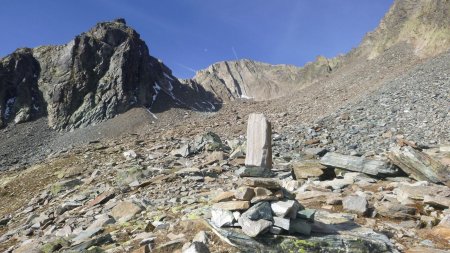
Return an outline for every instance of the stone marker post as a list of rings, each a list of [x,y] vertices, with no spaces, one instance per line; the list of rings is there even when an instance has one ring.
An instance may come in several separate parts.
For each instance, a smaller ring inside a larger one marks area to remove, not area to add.
[[[246,154],[245,165],[249,167],[259,167],[270,170],[272,167],[271,127],[270,123],[263,114],[251,113],[249,117],[247,129],[247,147]]]

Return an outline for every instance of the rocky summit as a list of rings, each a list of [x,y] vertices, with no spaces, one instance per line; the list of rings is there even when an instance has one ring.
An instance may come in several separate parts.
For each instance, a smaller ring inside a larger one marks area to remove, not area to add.
[[[190,108],[201,110],[207,109],[214,110],[213,99],[209,99],[207,107],[202,104],[202,98],[206,93],[196,94],[195,99],[189,98],[189,93],[193,92],[189,87],[181,85],[168,68],[160,61],[149,55],[149,50],[136,31],[126,25],[124,19],[119,19],[112,22],[99,23],[89,31],[78,36],[67,44],[60,46],[44,46],[32,49],[20,49],[0,61],[0,69],[1,82],[0,91],[0,127],[9,123],[21,123],[43,116],[48,116],[48,125],[55,129],[70,129],[94,124],[113,117],[134,107],[143,107],[149,109],[154,106],[154,110],[161,110],[176,104]],[[159,93],[165,93],[166,99],[159,105],[154,105],[158,102]],[[183,94],[180,98],[175,97],[174,93]],[[192,100],[197,100],[195,106]]]
[[[304,66],[274,65],[248,60],[217,62],[188,80],[177,79],[163,62],[151,56],[145,42],[123,19],[100,23],[63,45],[19,49],[0,60],[0,251],[5,252],[358,252],[389,253],[450,252],[450,65],[450,2],[446,0],[396,0],[377,28],[366,35],[358,48],[332,59],[320,58]]]

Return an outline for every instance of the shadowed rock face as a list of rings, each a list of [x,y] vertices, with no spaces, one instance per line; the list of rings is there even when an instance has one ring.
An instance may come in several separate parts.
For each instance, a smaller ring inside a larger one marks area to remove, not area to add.
[[[126,25],[124,19],[119,19],[112,22],[99,23],[89,31],[78,36],[67,44],[60,46],[44,46],[33,49],[19,50],[0,61],[0,74],[2,78],[0,82],[0,126],[13,121],[18,123],[30,120],[39,115],[48,114],[48,120],[49,126],[55,129],[69,129],[84,126],[111,118],[132,108],[138,106],[149,108],[160,98],[165,100],[160,102],[159,110],[172,106],[180,106],[189,107],[199,110],[210,109],[211,105],[207,104],[208,108],[191,97],[196,97],[200,101],[204,94],[202,90],[198,91],[198,96],[193,96],[191,87],[181,85],[176,78],[172,76],[171,70],[155,58],[151,57],[145,42],[141,40],[138,33]],[[189,96],[190,100],[179,98],[175,95],[182,92],[182,96]],[[169,96],[158,96],[159,93],[165,93]],[[197,102],[198,106],[193,106]]]
[[[32,55],[32,51],[29,49],[21,49],[6,57],[0,61],[0,128],[10,122],[20,123],[26,121],[27,121],[42,114],[41,107],[43,103],[42,97],[37,85],[40,68],[39,64]]]

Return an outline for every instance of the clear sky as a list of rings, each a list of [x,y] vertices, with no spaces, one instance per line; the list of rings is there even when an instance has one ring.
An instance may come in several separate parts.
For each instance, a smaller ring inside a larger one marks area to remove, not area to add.
[[[0,0],[0,57],[5,56],[19,47],[34,47],[39,45],[60,44],[68,43],[75,35],[92,28],[97,22],[111,20],[118,17],[124,17],[128,24],[137,30],[146,42],[152,55],[160,59],[171,68],[176,76],[182,78],[193,77],[193,71],[203,69],[215,62],[240,58],[247,58],[274,64],[291,64],[301,66],[321,55],[332,57],[356,47],[366,33],[374,29],[392,4],[393,0],[205,0],[30,0]]]

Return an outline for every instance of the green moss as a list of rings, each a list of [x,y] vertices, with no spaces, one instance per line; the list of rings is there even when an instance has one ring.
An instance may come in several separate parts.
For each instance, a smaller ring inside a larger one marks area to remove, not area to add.
[[[53,185],[52,184],[50,191],[53,195],[57,195],[58,193],[62,191],[62,188],[61,184],[57,183]]]
[[[46,244],[41,247],[41,251],[44,253],[49,253],[56,252],[62,248],[69,245],[69,244],[65,239],[61,238],[58,238]]]
[[[320,245],[318,243],[300,239],[291,239],[283,241],[280,245],[284,252],[295,253],[299,253],[316,252],[320,249]]]

